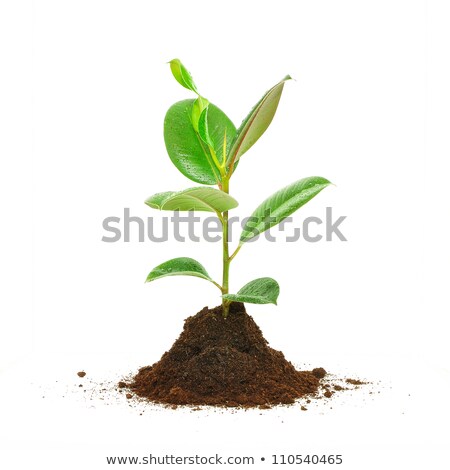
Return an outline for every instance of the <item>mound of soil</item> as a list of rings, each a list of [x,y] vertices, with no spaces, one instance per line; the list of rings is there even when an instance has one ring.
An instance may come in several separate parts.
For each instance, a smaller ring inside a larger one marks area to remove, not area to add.
[[[232,303],[227,319],[222,318],[222,306],[211,309],[205,308],[186,320],[183,331],[170,350],[154,365],[141,368],[130,384],[126,384],[136,395],[157,403],[172,405],[210,405],[228,407],[269,407],[280,404],[293,404],[297,398],[317,393],[320,382],[327,372],[321,368],[310,371],[297,371],[291,363],[287,361],[282,353],[269,347],[259,328],[241,303]]]

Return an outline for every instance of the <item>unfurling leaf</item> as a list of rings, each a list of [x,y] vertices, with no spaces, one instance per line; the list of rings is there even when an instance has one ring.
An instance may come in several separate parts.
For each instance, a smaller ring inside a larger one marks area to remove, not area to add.
[[[206,98],[199,96],[198,97],[194,102],[192,107],[192,111],[191,115],[192,119],[192,124],[195,130],[198,132],[198,124],[200,117],[204,109],[208,107],[209,103],[209,102]]]
[[[198,123],[198,132],[203,142],[209,146],[213,147],[213,143],[211,137],[209,133],[208,122],[208,107],[205,107],[200,116]]]
[[[327,179],[320,177],[309,177],[300,180],[280,190],[265,200],[251,215],[245,225],[241,234],[240,241],[241,244],[253,238],[268,229],[278,224],[313,198],[325,188],[331,184]]]
[[[241,156],[254,145],[254,144],[263,134],[271,123],[277,109],[284,85],[286,81],[292,78],[288,75],[268,91],[254,107],[242,123],[238,130],[230,150],[228,158],[228,164],[237,163]]]
[[[148,198],[144,203],[153,208],[163,210],[171,210],[188,211],[192,210],[213,212],[220,213],[234,208],[238,206],[238,202],[228,194],[218,189],[207,187],[196,187],[177,192],[168,192],[158,193]]]
[[[172,106],[167,111],[164,123],[164,137],[167,151],[174,165],[188,178],[198,183],[208,185],[217,184],[220,180],[220,173],[217,169],[206,147],[195,130],[192,123],[192,110],[195,99],[179,101]],[[236,132],[235,126],[225,114],[213,104],[208,105],[208,128],[214,149],[222,149],[224,132],[233,139]]]
[[[169,62],[172,73],[175,79],[184,87],[198,94],[196,86],[190,73],[184,66],[179,59],[174,59]]]
[[[147,277],[146,282],[150,282],[161,278],[169,276],[182,275],[199,277],[214,283],[213,281],[205,269],[199,262],[191,258],[185,257],[180,257],[165,262],[159,265],[152,270]]]
[[[216,106],[209,104],[207,113],[208,133],[212,143],[216,155],[222,155],[223,151],[224,137],[226,133],[227,139],[225,152],[228,153],[232,141],[236,134],[236,129],[234,125],[228,117]]]
[[[224,299],[235,302],[241,302],[259,304],[265,304],[272,303],[276,305],[280,290],[279,285],[274,279],[267,277],[259,278],[252,281],[247,284],[240,289],[237,294],[226,294],[222,296]]]

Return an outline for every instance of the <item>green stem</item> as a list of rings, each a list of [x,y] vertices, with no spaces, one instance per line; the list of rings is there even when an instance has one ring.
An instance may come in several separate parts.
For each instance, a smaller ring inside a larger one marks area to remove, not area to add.
[[[197,138],[207,160],[216,179],[216,181],[219,187],[221,186],[221,180],[217,173],[217,167],[215,163],[211,160],[211,156],[202,140],[198,134],[197,132]],[[221,173],[219,169],[220,175]]]
[[[222,286],[214,281],[212,279],[211,281],[221,292],[222,290]]]
[[[222,178],[225,176],[224,166],[222,166],[219,162],[217,158],[217,156],[213,147],[209,145],[208,147],[210,151],[210,153],[214,163],[219,170]]]
[[[240,244],[229,258],[229,262],[231,262],[237,254],[241,248],[243,246],[241,245]]]
[[[229,294],[229,272],[230,262],[228,240],[228,211],[223,213],[222,221],[223,243],[223,269],[222,290],[222,294]],[[228,315],[230,302],[224,299],[222,299],[223,316],[225,319]],[[227,176],[222,179],[222,191],[228,194],[229,192],[229,180]]]

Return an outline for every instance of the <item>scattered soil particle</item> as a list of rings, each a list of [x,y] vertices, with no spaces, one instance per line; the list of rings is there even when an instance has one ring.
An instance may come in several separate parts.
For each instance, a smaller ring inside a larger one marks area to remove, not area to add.
[[[329,390],[326,390],[324,394],[325,397],[327,398],[331,398],[333,394],[334,393]]]
[[[127,393],[126,396],[127,399],[130,399],[134,396],[130,393]]]
[[[78,377],[82,378],[86,376],[86,372],[82,371],[78,372],[77,373]]]
[[[127,384],[125,382],[121,381],[119,383],[118,381],[118,386],[120,389],[128,387],[127,386]]]
[[[249,408],[253,407],[268,408],[281,404],[291,404],[301,397],[316,394],[322,378],[327,374],[323,368],[318,368],[311,371],[297,371],[282,353],[269,347],[259,328],[241,303],[233,303],[230,307],[230,312],[226,320],[222,316],[222,306],[211,309],[205,308],[185,321],[184,329],[169,351],[165,353],[156,364],[141,368],[131,383],[125,385],[137,395],[153,402],[174,406],[181,405],[190,405],[195,406],[206,405]]]
[[[305,406],[301,406],[301,410],[303,411],[307,411],[307,408]]]
[[[334,384],[334,389],[337,391],[339,391],[348,390],[340,385],[336,384],[335,386]]]
[[[362,381],[357,379],[347,378],[345,381],[350,384],[355,385],[364,385],[368,383]]]

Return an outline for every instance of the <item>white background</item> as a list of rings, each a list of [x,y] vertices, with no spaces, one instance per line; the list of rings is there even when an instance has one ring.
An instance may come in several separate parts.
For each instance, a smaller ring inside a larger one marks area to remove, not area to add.
[[[10,458],[17,449],[34,449],[37,468],[49,468],[61,454],[75,465],[92,453],[96,468],[103,464],[104,456],[136,445],[136,455],[169,451],[248,453],[261,451],[297,453],[299,436],[307,451],[347,453],[347,468],[401,468],[434,459],[434,469],[444,468],[444,440],[438,435],[449,408],[431,395],[446,392],[449,380],[448,357],[448,195],[449,61],[446,2],[429,1],[245,2],[46,1],[2,3],[0,37],[2,46],[1,127],[2,272],[0,369],[5,397],[0,436]],[[78,369],[95,370],[99,377],[114,377],[157,360],[178,335],[184,318],[219,301],[216,289],[196,278],[172,278],[147,286],[143,282],[150,269],[170,257],[191,256],[203,263],[214,278],[220,278],[220,243],[138,243],[135,231],[131,243],[102,243],[102,220],[109,215],[123,217],[124,206],[139,217],[160,216],[142,204],[154,192],[182,189],[194,185],[173,167],[165,151],[162,133],[163,116],[172,102],[192,96],[172,79],[166,61],[178,56],[191,71],[202,94],[223,109],[237,126],[263,92],[289,72],[296,80],[287,84],[274,122],[261,140],[244,156],[231,184],[231,192],[241,203],[235,215],[246,216],[269,194],[302,176],[321,175],[335,183],[294,216],[297,227],[307,215],[323,216],[327,205],[348,218],[341,227],[349,242],[254,243],[243,248],[232,267],[232,290],[263,274],[276,278],[282,287],[278,306],[248,307],[271,344],[294,362],[321,365],[330,370],[383,381],[389,391],[366,405],[348,399],[306,415],[294,410],[233,415],[212,413],[150,412],[144,418],[120,405],[92,410],[72,397],[44,403],[35,384],[50,390],[55,380],[70,382]],[[425,373],[436,380],[433,391],[420,385]],[[127,432],[111,433],[112,426],[126,426]],[[419,386],[420,391],[407,403],[405,397]],[[15,382],[24,393],[14,399]]]

